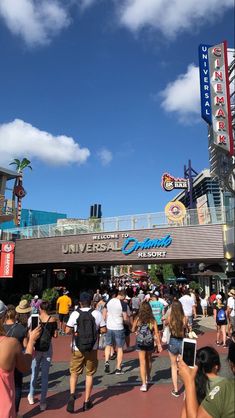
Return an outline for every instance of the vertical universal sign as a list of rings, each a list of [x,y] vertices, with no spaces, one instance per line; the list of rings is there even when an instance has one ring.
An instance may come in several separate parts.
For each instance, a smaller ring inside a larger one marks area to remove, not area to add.
[[[0,268],[0,278],[12,278],[13,276],[14,253],[15,245],[15,244],[11,242],[4,242],[6,243],[2,243],[1,248]]]
[[[225,41],[220,44],[213,46],[208,49],[209,66],[211,93],[211,106],[212,124],[214,144],[221,149],[233,155],[233,140],[232,127],[231,112],[230,97],[228,73],[227,50],[227,42]]]
[[[210,47],[211,46],[207,45],[203,44],[199,45],[199,61],[200,81],[201,103],[201,115],[202,117],[207,123],[211,125],[212,124],[211,105],[210,85],[209,70],[209,66],[208,51]]]

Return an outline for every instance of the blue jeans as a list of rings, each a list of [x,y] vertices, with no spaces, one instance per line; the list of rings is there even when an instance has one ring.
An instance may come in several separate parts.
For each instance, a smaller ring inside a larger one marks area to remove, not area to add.
[[[106,338],[106,345],[110,345],[110,346],[115,344],[118,348],[123,348],[123,347],[125,343],[125,334],[124,329],[120,330],[113,330],[107,329]]]
[[[38,377],[40,369],[41,367],[41,397],[40,401],[41,403],[45,403],[47,394],[48,386],[49,369],[51,364],[52,356],[52,345],[50,345],[50,347],[48,351],[47,352],[35,351],[35,356],[32,362],[32,367],[31,365],[32,372],[30,384],[30,391],[29,393],[32,398],[34,395]]]
[[[182,352],[182,347],[183,339],[173,338],[175,337],[170,337],[170,342],[169,340],[168,348],[169,352],[175,355],[183,353]]]

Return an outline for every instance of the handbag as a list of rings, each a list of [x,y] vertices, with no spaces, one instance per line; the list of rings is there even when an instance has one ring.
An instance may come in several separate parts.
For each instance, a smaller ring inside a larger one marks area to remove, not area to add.
[[[100,334],[99,337],[98,349],[101,350],[103,350],[105,348],[106,344],[106,335],[104,334]]]
[[[165,326],[162,337],[162,342],[165,344],[169,344],[170,336],[170,330],[168,325],[166,326]]]

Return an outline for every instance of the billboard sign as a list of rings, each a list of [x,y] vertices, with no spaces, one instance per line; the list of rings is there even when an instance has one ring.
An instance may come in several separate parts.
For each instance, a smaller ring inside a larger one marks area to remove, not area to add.
[[[211,105],[210,84],[209,71],[208,48],[209,50],[210,46],[208,45],[201,44],[200,46],[199,44],[199,65],[200,81],[201,103],[201,115],[202,117],[207,123],[211,125],[212,122]]]
[[[166,205],[165,210],[165,214],[168,219],[168,221],[176,222],[177,223],[181,223],[185,217],[186,215],[186,209],[183,203],[179,201],[171,201]]]
[[[233,139],[231,115],[230,96],[229,85],[228,70],[227,47],[226,40],[222,43],[208,48],[209,68],[211,103],[212,126],[213,132],[213,141],[216,146],[225,151],[233,155]]]
[[[174,189],[188,189],[188,180],[183,178],[176,178],[172,176],[168,173],[164,173],[162,176],[162,180],[161,184],[164,190],[167,191],[171,191]]]
[[[0,266],[0,278],[12,278],[13,276],[14,253],[15,245],[15,244],[11,242],[3,242],[1,246]]]
[[[209,224],[211,221],[210,212],[208,208],[208,204],[207,195],[205,194],[196,199],[196,203],[198,216],[199,223],[200,225]]]

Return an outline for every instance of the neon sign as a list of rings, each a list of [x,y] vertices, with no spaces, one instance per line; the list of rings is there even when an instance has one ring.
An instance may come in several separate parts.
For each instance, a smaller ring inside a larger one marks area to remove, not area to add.
[[[127,255],[133,253],[134,251],[143,250],[154,248],[160,248],[164,247],[167,248],[172,242],[172,238],[169,234],[159,239],[157,238],[152,239],[148,238],[145,238],[142,242],[133,237],[128,237],[124,242],[121,250],[123,254]]]
[[[188,180],[183,178],[176,178],[172,176],[168,173],[164,173],[162,176],[162,180],[161,184],[165,191],[171,191],[174,189],[187,189],[188,187]]]

